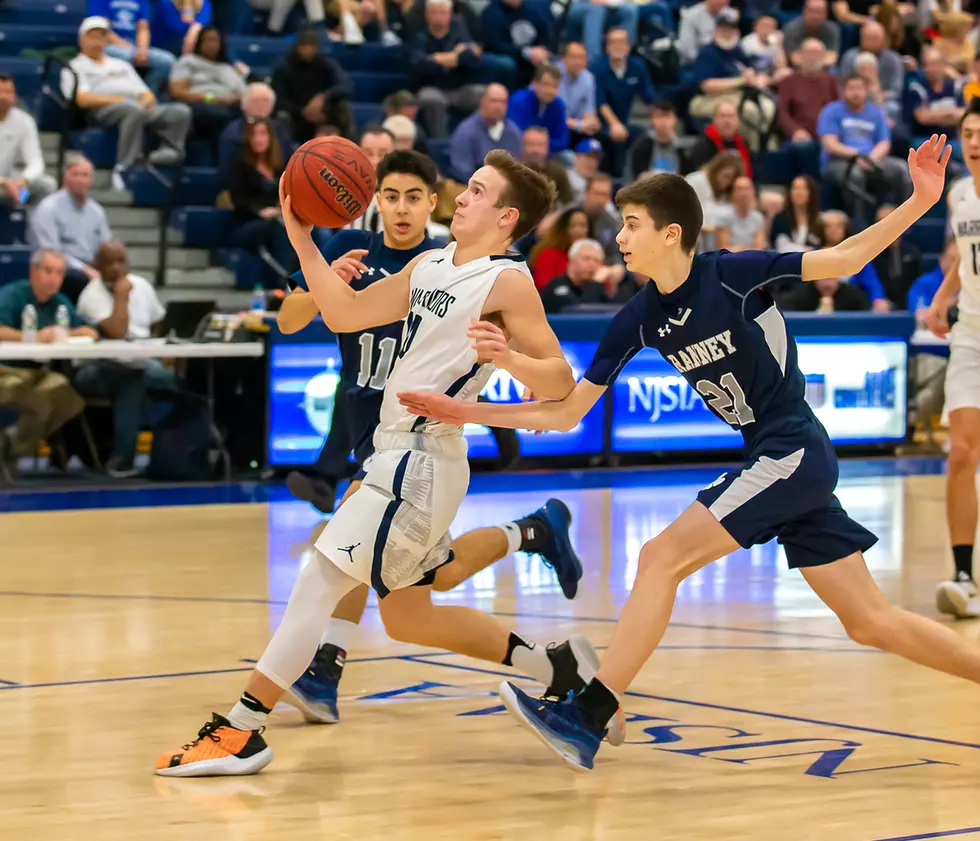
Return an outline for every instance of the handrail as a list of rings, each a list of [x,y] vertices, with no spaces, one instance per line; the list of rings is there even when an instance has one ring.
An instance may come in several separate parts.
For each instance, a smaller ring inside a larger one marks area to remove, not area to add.
[[[59,133],[59,140],[57,165],[59,186],[62,182],[64,164],[64,160],[69,145],[72,115],[77,112],[77,102],[78,76],[68,62],[56,55],[46,54],[42,72],[42,96],[47,96],[61,109],[62,117]],[[72,84],[70,98],[65,96],[60,85],[66,70],[71,76]],[[57,87],[53,88],[48,81],[51,69],[57,65],[61,66]]]

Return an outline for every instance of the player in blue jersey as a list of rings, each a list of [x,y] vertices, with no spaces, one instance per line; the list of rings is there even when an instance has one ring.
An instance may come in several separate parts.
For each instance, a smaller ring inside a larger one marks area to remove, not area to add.
[[[426,224],[435,205],[438,172],[431,159],[412,151],[390,152],[378,166],[378,205],[384,231],[341,230],[332,237],[323,255],[334,271],[359,291],[385,276],[397,274],[419,254],[440,246],[426,235]],[[583,570],[569,538],[570,513],[562,501],[553,498],[532,514],[514,522],[463,534],[453,542],[454,560],[436,570],[423,582],[445,592],[515,550],[539,554],[544,562],[555,569],[564,594],[573,599]],[[350,441],[347,451],[353,450],[358,469],[373,453],[373,434],[378,424],[384,387],[400,346],[403,321],[337,336],[341,352],[340,388],[344,391]],[[337,691],[346,655],[366,604],[368,588],[362,584],[342,599],[335,610],[309,669],[293,686],[289,695],[310,723],[333,723],[338,720]],[[296,275],[298,289],[285,298],[277,319],[283,332],[292,333],[306,326],[320,312],[300,273]],[[359,486],[363,470],[359,469],[343,497],[347,499]]]
[[[847,516],[834,494],[838,476],[837,458],[827,433],[804,400],[804,378],[797,365],[796,346],[765,285],[798,277],[805,281],[853,275],[899,237],[941,197],[950,150],[943,137],[933,137],[908,156],[914,195],[883,220],[832,248],[800,254],[761,252],[693,254],[702,226],[702,210],[693,189],[679,176],[658,174],[622,189],[616,196],[625,224],[617,239],[629,269],[653,280],[615,316],[584,378],[564,400],[510,407],[477,405],[426,392],[405,392],[400,399],[411,412],[451,423],[475,422],[535,429],[570,429],[594,404],[641,347],[655,347],[704,398],[712,413],[743,434],[745,463],[698,493],[697,500],[660,534],[641,549],[635,582],[597,676],[580,693],[562,701],[534,700],[507,681],[501,685],[501,698],[521,723],[575,770],[590,770],[604,730],[621,697],[658,644],[668,624],[677,588],[681,580],[733,550],[779,539],[791,568],[798,568],[817,595],[834,611],[853,640],[980,683],[980,648],[940,624],[890,605],[872,580],[863,556],[877,538]]]

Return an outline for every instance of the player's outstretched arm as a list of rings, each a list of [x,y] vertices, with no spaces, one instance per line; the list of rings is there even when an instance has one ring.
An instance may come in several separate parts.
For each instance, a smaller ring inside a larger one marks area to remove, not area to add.
[[[931,207],[940,199],[945,182],[945,171],[953,148],[946,143],[946,135],[934,135],[918,148],[909,152],[908,165],[913,187],[913,195],[895,210],[878,222],[834,247],[805,253],[802,259],[802,280],[809,281],[835,277],[846,277],[857,273],[896,240]]]
[[[562,400],[536,402],[520,404],[492,404],[458,400],[438,392],[401,392],[397,395],[402,405],[413,414],[452,424],[478,423],[482,425],[505,428],[566,431],[573,429],[599,399],[606,387],[584,380],[576,384],[570,393]]]
[[[300,289],[295,289],[284,299],[277,315],[277,325],[282,333],[291,334],[299,331],[311,323],[319,311],[317,304],[312,294]]]
[[[485,313],[498,313],[515,347],[510,347],[502,331],[492,323],[484,321],[473,324],[468,333],[482,359],[492,359],[497,367],[506,370],[537,396],[552,399],[561,399],[570,394],[575,386],[574,376],[562,352],[559,342],[547,320],[540,297],[531,279],[519,270],[506,270],[499,274],[485,304]]]

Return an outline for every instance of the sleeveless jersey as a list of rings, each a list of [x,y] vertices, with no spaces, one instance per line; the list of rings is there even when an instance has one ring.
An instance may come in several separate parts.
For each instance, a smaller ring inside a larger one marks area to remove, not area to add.
[[[951,189],[949,195],[952,233],[955,236],[960,259],[959,274],[961,285],[958,302],[960,314],[980,320],[980,197],[978,197],[972,177],[966,177],[955,184]]]
[[[403,391],[438,391],[463,400],[472,398],[482,390],[492,373],[493,363],[480,364],[467,332],[473,319],[481,319],[485,302],[498,275],[506,269],[518,269],[531,277],[525,262],[509,255],[487,256],[456,266],[453,261],[457,244],[452,243],[446,248],[423,257],[414,270],[410,282],[410,301],[397,360],[388,378],[375,445],[377,449],[441,447],[437,440],[451,435],[460,440],[462,427],[413,416],[400,405],[397,394]],[[409,445],[403,433],[421,433]]]

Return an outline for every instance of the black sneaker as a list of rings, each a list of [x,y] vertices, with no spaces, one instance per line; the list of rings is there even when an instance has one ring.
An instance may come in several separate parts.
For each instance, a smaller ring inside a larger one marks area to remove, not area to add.
[[[335,510],[336,486],[325,480],[311,477],[297,471],[293,471],[288,474],[286,481],[287,488],[295,498],[309,503],[322,513],[331,514]]]
[[[133,465],[132,461],[126,461],[116,456],[111,456],[106,462],[105,467],[105,471],[108,476],[119,479],[132,478],[139,474],[139,470]]]

